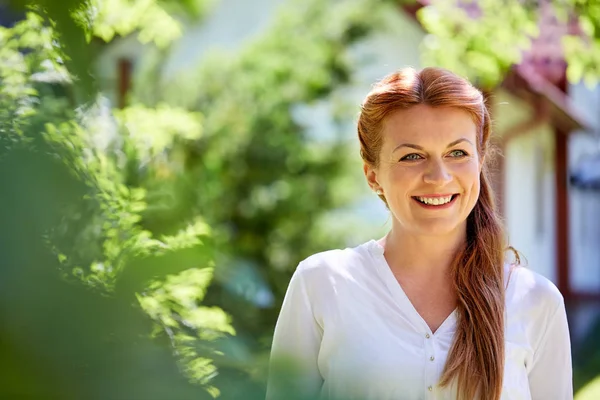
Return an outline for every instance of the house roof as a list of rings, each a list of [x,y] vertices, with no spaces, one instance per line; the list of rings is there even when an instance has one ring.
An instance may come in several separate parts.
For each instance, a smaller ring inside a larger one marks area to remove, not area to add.
[[[541,97],[549,111],[551,121],[562,131],[566,133],[577,130],[587,130],[589,124],[573,104],[571,97],[568,95],[566,75],[567,64],[565,60],[562,39],[567,35],[576,34],[582,34],[577,19],[572,18],[567,21],[558,19],[552,5],[548,2],[543,2],[539,4],[538,16],[539,35],[532,40],[531,47],[523,52],[521,62],[513,68],[512,73],[518,75],[517,80],[509,76],[509,81],[507,85],[511,90],[526,98],[531,97],[523,93],[516,87],[510,87],[516,83],[522,85],[524,89]]]
[[[543,75],[527,64],[520,64],[512,69],[503,82],[502,86],[520,98],[530,103],[537,104],[548,111],[548,116],[551,122],[561,130],[566,133],[579,130],[587,130],[590,125],[577,109],[574,105],[572,99],[562,90],[556,85],[551,82]]]

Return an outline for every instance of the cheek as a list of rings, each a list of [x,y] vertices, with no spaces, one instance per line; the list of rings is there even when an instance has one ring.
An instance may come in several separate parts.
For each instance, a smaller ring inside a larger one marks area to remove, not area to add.
[[[392,181],[396,183],[401,182],[409,182],[420,178],[422,174],[422,167],[417,165],[406,166],[398,164],[390,168],[390,173],[389,175]]]
[[[465,170],[462,176],[463,184],[466,189],[470,191],[469,197],[469,202],[473,206],[476,204],[479,198],[481,186],[481,173],[479,168],[477,164]]]
[[[479,187],[480,181],[481,171],[480,166],[476,159],[458,166],[455,170],[456,177],[463,181],[466,186],[475,186]]]

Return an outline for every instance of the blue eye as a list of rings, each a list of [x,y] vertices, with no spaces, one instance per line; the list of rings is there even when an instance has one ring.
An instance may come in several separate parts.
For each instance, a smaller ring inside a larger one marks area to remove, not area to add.
[[[411,153],[401,158],[401,161],[415,161],[421,158],[422,158],[419,154],[413,153]]]
[[[465,151],[461,150],[454,150],[449,153],[451,157],[463,157],[467,156],[467,153]]]

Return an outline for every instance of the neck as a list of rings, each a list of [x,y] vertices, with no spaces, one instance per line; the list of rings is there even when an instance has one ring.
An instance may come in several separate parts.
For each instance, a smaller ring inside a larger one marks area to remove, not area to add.
[[[452,262],[456,254],[466,243],[466,224],[446,235],[416,235],[401,228],[394,227],[380,242],[385,249],[384,253],[390,267],[395,272],[413,274],[424,276],[448,276]]]

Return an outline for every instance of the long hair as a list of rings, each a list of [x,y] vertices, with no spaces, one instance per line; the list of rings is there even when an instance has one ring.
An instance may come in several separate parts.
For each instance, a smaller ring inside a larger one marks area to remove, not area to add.
[[[504,307],[503,264],[505,247],[503,226],[495,210],[494,200],[487,167],[491,128],[490,117],[482,93],[465,80],[444,69],[438,68],[426,68],[420,71],[408,68],[389,75],[375,85],[362,104],[358,122],[358,133],[362,158],[369,165],[376,168],[379,164],[379,155],[383,143],[382,130],[385,118],[395,111],[421,104],[437,107],[452,107],[469,112],[478,129],[477,146],[483,164],[480,177],[480,194],[477,202],[467,219],[467,237],[465,246],[458,251],[452,263],[452,278],[458,301],[458,323],[453,343],[443,371],[440,386],[448,386],[455,381],[459,399],[477,398],[496,400],[500,399],[502,388],[504,364]]]

